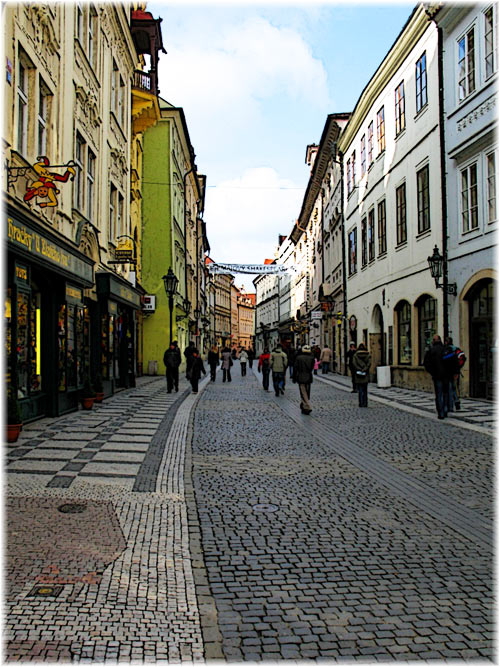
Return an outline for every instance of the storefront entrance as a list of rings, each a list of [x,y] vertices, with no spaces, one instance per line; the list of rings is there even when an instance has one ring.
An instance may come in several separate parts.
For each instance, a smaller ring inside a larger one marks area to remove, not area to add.
[[[470,365],[470,397],[493,399],[493,349],[495,344],[494,331],[494,294],[495,288],[494,283],[490,278],[476,284],[469,293],[467,298],[469,302],[469,327],[470,353],[468,361]]]

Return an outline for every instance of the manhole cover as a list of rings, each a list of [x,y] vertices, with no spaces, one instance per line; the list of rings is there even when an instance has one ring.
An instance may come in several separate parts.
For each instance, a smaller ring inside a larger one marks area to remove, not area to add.
[[[272,504],[260,503],[262,504],[257,504],[253,506],[253,510],[257,512],[260,512],[269,513],[277,511],[279,508],[279,506]]]
[[[72,503],[68,503],[62,505],[58,507],[58,511],[65,513],[80,513],[84,512],[88,507],[84,504]]]
[[[64,587],[61,585],[46,585],[37,585],[28,593],[27,597],[57,597],[62,591]]]

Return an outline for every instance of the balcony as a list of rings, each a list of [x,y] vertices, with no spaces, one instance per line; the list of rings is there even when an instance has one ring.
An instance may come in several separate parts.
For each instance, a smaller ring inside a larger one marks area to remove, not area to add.
[[[154,82],[150,73],[145,72],[138,70],[134,71],[133,88],[149,93],[155,93],[154,88]]]
[[[133,74],[132,97],[132,124],[134,134],[138,134],[155,125],[160,117],[160,113],[156,91],[155,77],[150,73],[137,70]]]

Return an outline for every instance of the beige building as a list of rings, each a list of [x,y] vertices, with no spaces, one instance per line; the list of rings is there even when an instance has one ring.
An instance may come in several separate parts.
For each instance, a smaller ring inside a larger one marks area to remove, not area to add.
[[[237,299],[238,319],[238,349],[242,347],[246,349],[253,348],[255,343],[255,293],[245,293],[242,288]]]

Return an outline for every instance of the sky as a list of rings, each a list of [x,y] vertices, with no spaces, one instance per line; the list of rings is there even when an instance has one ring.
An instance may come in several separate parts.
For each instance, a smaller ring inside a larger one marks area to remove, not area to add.
[[[278,234],[289,235],[299,214],[310,171],[305,162],[307,145],[319,142],[328,113],[352,112],[361,93],[401,31],[416,4],[369,3],[365,4],[286,4],[286,0],[278,0],[262,5],[251,2],[172,1],[147,3],[147,9],[156,18],[162,17],[162,38],[167,54],[160,53],[159,72],[160,96],[173,105],[184,109],[198,172],[208,177],[204,216],[212,258],[216,261],[243,264],[263,263],[265,258],[273,258],[278,244]],[[253,276],[237,274],[235,283],[253,292]]]

